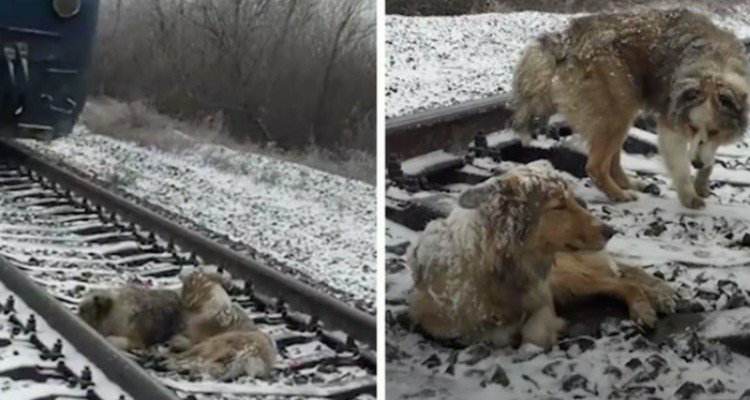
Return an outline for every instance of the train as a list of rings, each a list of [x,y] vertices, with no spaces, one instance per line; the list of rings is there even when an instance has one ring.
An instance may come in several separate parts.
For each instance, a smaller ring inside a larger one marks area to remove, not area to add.
[[[78,119],[86,101],[87,83],[95,40],[100,0],[0,0],[0,137],[52,139],[66,135],[71,132]]]

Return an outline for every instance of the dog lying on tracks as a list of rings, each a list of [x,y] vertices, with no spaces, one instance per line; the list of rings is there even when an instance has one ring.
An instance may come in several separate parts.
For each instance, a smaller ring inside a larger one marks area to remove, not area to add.
[[[207,373],[216,379],[224,381],[236,378],[243,375],[264,378],[270,376],[277,357],[277,352],[275,343],[268,335],[258,329],[249,331],[234,330],[212,336],[193,346],[186,351],[172,356],[168,361],[168,368],[179,371],[189,371],[193,373]]]
[[[225,332],[242,330],[253,331],[257,329],[255,325],[242,308],[233,302],[225,289],[230,283],[219,273],[203,272],[194,272],[181,278],[183,285],[181,295],[182,312],[185,323],[185,328],[180,338],[173,339],[173,346],[183,349],[199,343],[208,338]]]
[[[565,323],[555,313],[555,303],[568,303],[592,295],[609,295],[626,301],[633,319],[647,325],[655,323],[656,311],[669,311],[674,307],[671,288],[637,269],[625,268],[620,276],[603,248],[616,231],[595,218],[573,195],[566,181],[543,162],[518,167],[499,177],[495,177],[462,193],[457,207],[447,218],[431,221],[409,250],[407,263],[413,272],[414,288],[409,302],[411,317],[432,337],[463,342],[490,341],[499,346],[529,342],[546,348],[555,344]]]
[[[731,33],[717,27],[706,16],[683,9],[670,10],[652,10],[640,13],[592,15],[573,19],[565,32],[544,35],[528,47],[517,66],[513,84],[514,130],[527,139],[555,113],[561,113],[573,129],[587,138],[590,147],[587,171],[595,185],[611,199],[617,201],[632,201],[637,197],[630,189],[635,187],[621,167],[620,152],[628,131],[637,115],[642,110],[656,115],[660,150],[682,205],[691,208],[701,208],[710,192],[708,184],[718,146],[734,142],[742,138],[748,124],[748,92],[750,88],[750,69],[743,44]],[[691,162],[698,171],[693,181],[690,168]]]
[[[245,375],[256,377],[266,377],[270,375],[276,360],[277,352],[274,341],[266,334],[258,329],[244,311],[232,301],[222,285],[229,283],[218,273],[195,272],[183,278],[182,292],[127,286],[122,288],[91,291],[79,304],[79,316],[121,350],[144,350],[156,344],[169,343],[172,353],[167,358],[167,367],[176,370],[187,371],[197,374],[207,373],[217,379],[226,380]]]
[[[187,349],[169,359],[168,366],[173,369],[189,371],[195,373],[207,373],[219,380],[228,380],[243,375],[254,377],[268,377],[271,373],[277,357],[275,342],[266,334],[258,329],[242,308],[233,302],[225,289],[229,282],[219,274],[204,272],[194,272],[184,277],[181,298],[182,310],[185,327],[183,334],[172,340],[173,347]]]
[[[85,296],[79,304],[79,317],[106,338],[114,345],[122,350],[132,350],[145,349],[155,344],[165,342],[182,330],[183,324],[180,296],[177,292],[170,290],[159,290],[136,286],[126,286],[122,288],[92,291]]]

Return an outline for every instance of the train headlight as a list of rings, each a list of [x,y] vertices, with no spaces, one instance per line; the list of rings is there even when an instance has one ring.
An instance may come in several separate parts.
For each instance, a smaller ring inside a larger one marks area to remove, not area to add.
[[[75,16],[80,12],[81,4],[81,0],[53,0],[53,7],[55,11],[60,17],[65,18],[71,18]]]

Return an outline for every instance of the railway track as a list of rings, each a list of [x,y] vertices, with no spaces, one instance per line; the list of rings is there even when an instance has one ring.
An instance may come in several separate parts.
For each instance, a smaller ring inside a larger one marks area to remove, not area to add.
[[[582,398],[644,398],[652,394],[683,398],[694,389],[727,399],[750,395],[750,387],[740,377],[722,377],[723,383],[732,382],[732,388],[670,375],[675,368],[691,369],[694,355],[706,351],[701,357],[712,360],[704,367],[717,371],[731,365],[707,353],[724,351],[750,356],[750,336],[743,324],[750,322],[750,282],[746,276],[748,247],[750,243],[750,221],[744,212],[750,204],[746,189],[750,179],[744,172],[750,160],[750,139],[722,153],[712,187],[718,193],[702,213],[687,212],[680,208],[659,161],[654,159],[657,152],[656,137],[648,120],[640,120],[632,131],[624,148],[624,167],[649,184],[637,203],[611,204],[587,181],[585,170],[586,157],[582,142],[562,123],[550,125],[546,134],[525,148],[508,128],[512,112],[506,95],[419,113],[386,121],[387,172],[386,201],[387,232],[386,325],[389,397],[447,398],[489,393],[517,396],[534,392],[555,396],[561,391],[581,394]],[[621,305],[600,299],[572,310],[560,310],[570,325],[570,335],[544,356],[532,351],[494,351],[481,346],[459,348],[426,339],[412,328],[406,307],[411,279],[404,257],[408,244],[430,221],[450,213],[461,190],[518,165],[544,159],[579,182],[577,193],[587,201],[593,213],[624,231],[608,248],[616,255],[668,280],[681,294],[677,313],[661,319],[653,332],[638,331],[627,320],[627,311]],[[428,390],[415,390],[422,377],[433,386]],[[604,378],[596,382],[584,378],[601,373]],[[659,368],[648,365],[659,356]],[[614,370],[619,379],[606,376]],[[716,342],[724,345],[708,351]],[[637,362],[646,367],[632,367]]]
[[[47,160],[15,142],[1,141],[0,146],[0,283],[12,297],[27,305],[36,319],[46,321],[50,334],[70,344],[91,369],[105,371],[94,375],[106,383],[81,388],[81,398],[114,398],[110,389],[97,391],[97,387],[110,388],[108,381],[122,389],[123,396],[139,399],[165,399],[322,398],[367,398],[375,395],[375,320],[373,316],[348,306],[285,275],[257,263],[248,257],[180,226],[149,209],[102,188]],[[152,354],[125,354],[117,351],[73,315],[81,296],[91,288],[114,287],[131,281],[155,287],[178,288],[180,271],[195,267],[213,267],[231,275],[234,283],[230,294],[248,313],[260,328],[269,333],[277,342],[281,358],[270,381],[239,379],[234,382],[218,382],[188,377],[165,369],[161,358]],[[20,340],[30,340],[25,324],[28,316],[18,315]],[[37,368],[42,364],[29,361],[23,368]],[[54,342],[39,346],[42,355]],[[17,377],[20,383],[35,377],[30,375]],[[59,396],[30,398],[64,398]]]

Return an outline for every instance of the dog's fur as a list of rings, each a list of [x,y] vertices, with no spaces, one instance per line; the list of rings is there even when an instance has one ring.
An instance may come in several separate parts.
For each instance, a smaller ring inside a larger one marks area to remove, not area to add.
[[[166,358],[168,368],[199,374],[206,373],[217,379],[228,380],[243,375],[254,377],[267,377],[271,373],[277,357],[277,349],[271,337],[259,330],[245,312],[238,305],[233,303],[224,288],[229,282],[217,273],[195,272],[184,277],[182,293],[170,290],[149,289],[132,286],[114,289],[92,291],[79,303],[79,316],[121,350],[144,350],[158,343],[169,343],[172,353]]]
[[[244,375],[264,378],[270,375],[277,356],[277,351],[274,341],[267,335],[259,330],[249,331],[241,331],[235,330],[210,337],[186,351],[169,359],[168,365],[171,369],[199,374],[206,373],[219,380],[229,380]]]
[[[191,346],[213,336],[226,332],[238,330],[250,331],[256,329],[254,323],[242,309],[233,302],[224,287],[229,283],[219,274],[207,272],[194,272],[182,278],[183,285],[181,296],[182,307],[185,323],[185,329],[183,334]]]
[[[747,127],[748,93],[750,89],[750,72],[742,43],[731,33],[715,26],[706,16],[682,9],[670,10],[652,10],[635,14],[613,14],[588,16],[574,19],[563,33],[544,35],[527,48],[516,70],[513,86],[514,108],[514,129],[527,138],[541,128],[552,114],[561,113],[573,129],[587,137],[590,146],[587,172],[597,186],[614,201],[629,201],[637,197],[630,189],[635,187],[621,167],[620,152],[628,131],[638,113],[642,111],[654,114],[657,119],[660,149],[682,204],[693,209],[703,207],[709,191],[708,183],[717,147],[740,139]],[[690,161],[699,170],[693,182],[690,169]]]
[[[410,302],[411,317],[428,333],[436,338],[457,339],[466,342],[490,340],[501,346],[518,340],[518,334],[522,341],[548,347],[556,343],[558,333],[563,327],[563,321],[556,316],[548,279],[555,253],[560,251],[601,250],[614,231],[597,220],[582,207],[571,193],[565,180],[553,172],[548,166],[539,164],[519,167],[501,177],[496,177],[463,193],[459,199],[459,206],[447,218],[432,221],[410,249],[407,262],[412,270],[415,286]]]
[[[631,319],[643,326],[653,327],[657,319],[657,313],[669,314],[675,310],[675,293],[664,281],[650,275],[640,268],[616,263],[606,251],[596,252],[558,253],[555,258],[550,277],[550,285],[555,304],[560,307],[573,306],[576,302],[598,296],[604,296],[622,301],[628,307]]]
[[[150,346],[167,341],[174,335],[182,330],[183,324],[180,297],[176,292],[168,290],[155,290],[132,286],[127,286],[122,288],[103,290],[95,290],[87,294],[79,304],[79,316],[87,323],[116,346],[123,350],[145,349]]]
[[[174,351],[187,350],[172,357],[167,364],[172,368],[197,373],[207,373],[218,379],[232,379],[244,374],[253,377],[267,377],[272,371],[277,355],[275,343],[268,335],[259,330],[240,306],[232,302],[225,289],[230,283],[219,274],[198,271],[192,273],[182,278],[183,286],[181,296],[182,311],[185,324],[184,332],[172,340],[172,347]]]
[[[595,294],[609,294],[624,300],[630,306],[632,318],[651,325],[655,317],[650,297],[662,297],[663,286],[649,291],[650,286],[659,286],[645,274],[627,271],[636,278],[627,280],[602,262],[604,256],[564,255],[565,252],[601,252],[614,231],[591,215],[580,200],[575,198],[564,179],[549,169],[545,162],[520,167],[466,191],[459,198],[459,206],[447,218],[431,221],[409,250],[407,263],[412,270],[414,288],[410,300],[410,316],[431,336],[441,339],[456,339],[465,343],[488,340],[500,346],[528,342],[544,347],[553,346],[565,323],[555,314],[554,301],[564,304]],[[668,311],[670,304],[657,304],[658,311]]]

